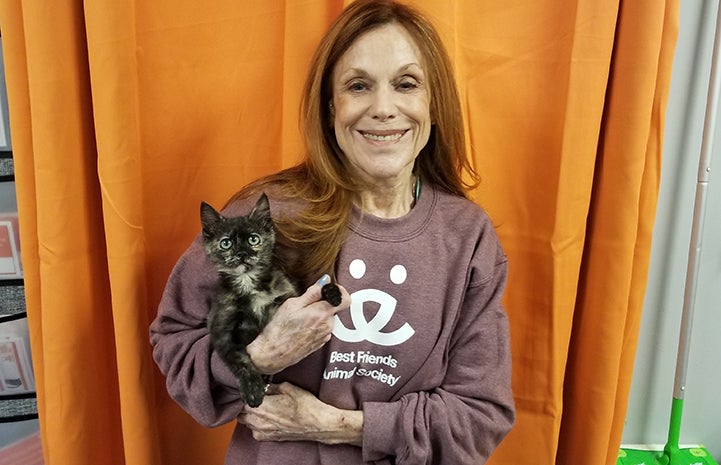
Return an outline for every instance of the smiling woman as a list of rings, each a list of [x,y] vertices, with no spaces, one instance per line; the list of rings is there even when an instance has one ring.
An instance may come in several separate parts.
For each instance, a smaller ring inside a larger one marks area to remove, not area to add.
[[[247,212],[261,188],[272,200],[281,244],[277,253],[306,291],[301,296],[284,300],[258,336],[247,347],[247,354],[259,373],[275,377],[260,406],[246,404],[227,368],[215,362],[212,344],[188,344],[210,310],[199,301],[208,302],[217,284],[196,241],[181,257],[169,280],[150,334],[156,361],[167,377],[170,394],[201,423],[210,425],[239,420],[225,464],[257,464],[261,456],[274,463],[348,464],[484,463],[515,422],[510,373],[509,323],[501,301],[506,280],[506,258],[487,214],[467,198],[463,175],[475,176],[466,158],[460,104],[448,59],[437,33],[418,11],[394,1],[357,1],[342,12],[321,41],[310,69],[304,101],[306,159],[295,167],[271,175],[242,189],[227,205],[229,212]],[[334,275],[343,293],[343,303],[335,309],[320,301],[319,285],[312,283],[320,272]],[[425,257],[426,250],[435,250],[432,261]],[[359,263],[373,267],[360,273]]]
[[[408,213],[414,201],[415,186],[418,181],[413,173],[416,158],[428,142],[431,130],[430,92],[426,84],[422,54],[405,28],[397,24],[389,24],[365,33],[349,48],[335,66],[332,75],[333,94],[330,108],[334,123],[336,141],[348,165],[350,174],[357,178],[358,185],[364,186],[358,200],[363,209],[379,217],[396,218]]]

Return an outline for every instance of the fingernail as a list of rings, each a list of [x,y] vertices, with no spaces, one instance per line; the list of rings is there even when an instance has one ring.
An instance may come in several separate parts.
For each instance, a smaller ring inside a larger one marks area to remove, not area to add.
[[[324,286],[324,285],[329,283],[330,281],[330,277],[328,274],[324,274],[318,281],[317,284],[320,286]]]

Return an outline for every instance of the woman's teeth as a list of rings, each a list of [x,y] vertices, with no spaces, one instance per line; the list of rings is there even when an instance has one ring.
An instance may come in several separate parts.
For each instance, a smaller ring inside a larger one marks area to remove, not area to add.
[[[365,138],[376,141],[391,141],[399,139],[403,134],[403,132],[396,133],[387,135],[380,135],[368,133],[362,133]]]

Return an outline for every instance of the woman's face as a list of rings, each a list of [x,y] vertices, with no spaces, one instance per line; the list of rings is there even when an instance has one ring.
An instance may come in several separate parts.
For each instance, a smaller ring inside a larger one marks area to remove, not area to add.
[[[372,30],[360,36],[340,58],[332,73],[333,98],[331,111],[337,142],[356,174],[366,182],[391,186],[410,180],[415,159],[423,147],[427,144],[431,130],[430,97],[425,76],[422,57],[412,38],[403,27],[397,24],[388,24]]]

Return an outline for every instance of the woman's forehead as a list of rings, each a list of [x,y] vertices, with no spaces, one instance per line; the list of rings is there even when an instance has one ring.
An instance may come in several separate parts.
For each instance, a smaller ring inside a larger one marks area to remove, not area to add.
[[[408,69],[423,70],[423,57],[418,46],[409,32],[402,26],[396,23],[391,23],[368,31],[359,36],[341,56],[334,67],[334,75],[343,74],[348,71],[357,72],[361,71],[368,72],[380,68],[394,67],[398,70]]]

